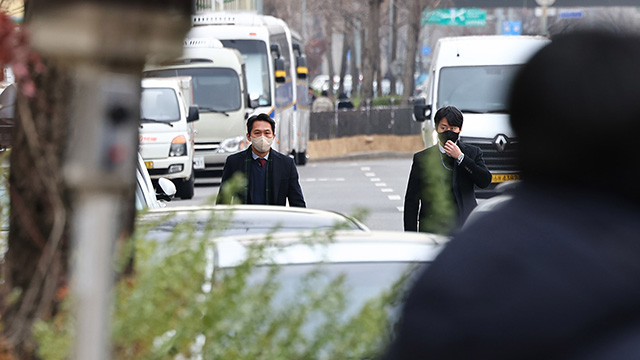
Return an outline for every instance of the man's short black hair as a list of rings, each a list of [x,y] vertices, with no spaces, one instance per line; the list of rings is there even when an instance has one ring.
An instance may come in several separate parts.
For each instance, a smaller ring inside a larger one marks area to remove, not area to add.
[[[252,128],[255,121],[265,121],[270,123],[273,134],[275,134],[275,122],[269,115],[265,113],[261,113],[261,114],[251,116],[247,121],[247,133],[251,133]]]
[[[328,96],[328,94],[327,90],[322,90],[321,92],[321,96]]]
[[[451,126],[462,127],[463,123],[463,115],[460,110],[453,106],[446,106],[439,109],[436,113],[434,117],[436,127],[443,118],[446,118],[449,125]]]

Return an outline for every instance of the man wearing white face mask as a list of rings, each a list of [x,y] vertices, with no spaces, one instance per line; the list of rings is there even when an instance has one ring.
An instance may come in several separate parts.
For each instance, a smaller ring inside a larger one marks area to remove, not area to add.
[[[247,140],[251,142],[251,146],[247,149],[228,157],[224,166],[220,188],[216,203],[230,203],[276,205],[286,206],[287,200],[290,206],[299,207],[306,207],[299,181],[298,173],[293,159],[270,148],[275,136],[275,121],[264,113],[250,117],[247,121]],[[228,180],[232,178],[237,173],[243,174],[247,180],[244,187],[231,191],[227,188],[229,184]]]

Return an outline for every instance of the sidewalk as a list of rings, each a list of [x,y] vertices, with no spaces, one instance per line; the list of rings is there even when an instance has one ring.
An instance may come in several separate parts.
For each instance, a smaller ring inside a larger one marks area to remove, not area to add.
[[[346,161],[355,160],[363,160],[385,158],[411,158],[414,153],[424,149],[423,141],[420,135],[408,135],[404,136],[392,135],[361,135],[357,136],[333,139],[313,140],[309,141],[308,153],[309,157],[309,162],[332,161],[342,160]]]

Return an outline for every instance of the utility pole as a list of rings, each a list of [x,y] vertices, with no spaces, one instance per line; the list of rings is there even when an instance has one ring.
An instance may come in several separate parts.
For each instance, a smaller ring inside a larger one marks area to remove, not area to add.
[[[74,214],[72,236],[74,245],[71,289],[75,303],[75,329],[74,359],[109,359],[109,319],[113,279],[113,255],[118,238],[125,236],[122,232],[125,211],[132,199],[125,195],[135,186],[135,168],[137,160],[141,73],[146,60],[170,59],[180,55],[184,37],[189,28],[189,16],[194,10],[194,2],[182,0],[69,0],[51,1],[37,0],[39,11],[34,14],[31,24],[33,46],[42,53],[73,69],[71,82],[75,90],[69,117],[73,131],[67,147],[67,156],[63,167],[64,179],[72,190]]]
[[[536,0],[537,4],[542,7],[541,25],[540,30],[540,35],[545,36],[549,35],[548,34],[548,27],[547,23],[548,17],[548,8],[552,6],[555,2],[555,0]]]

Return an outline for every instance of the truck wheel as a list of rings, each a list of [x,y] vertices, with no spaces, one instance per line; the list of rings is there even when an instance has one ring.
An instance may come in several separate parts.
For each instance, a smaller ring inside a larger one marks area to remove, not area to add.
[[[186,180],[176,180],[176,190],[177,188],[176,196],[182,199],[192,199],[194,195],[195,181],[195,173],[196,172],[192,171],[190,178]]]
[[[301,166],[306,164],[307,163],[307,159],[306,152],[299,152],[301,153],[296,153],[296,164]]]

